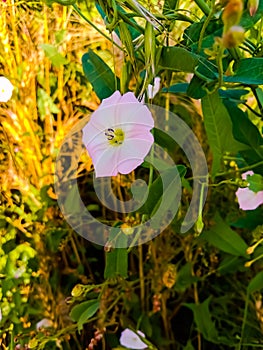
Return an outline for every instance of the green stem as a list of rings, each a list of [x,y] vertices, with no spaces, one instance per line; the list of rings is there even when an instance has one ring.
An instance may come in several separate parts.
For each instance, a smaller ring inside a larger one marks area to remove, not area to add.
[[[150,152],[150,163],[149,174],[148,187],[149,189],[153,181],[153,175],[154,169],[152,163],[153,165],[154,157],[154,143],[153,145]],[[153,133],[154,135],[154,130]]]
[[[201,50],[203,37],[204,37],[205,31],[215,12],[215,1],[213,1],[211,10],[208,15],[205,21],[204,22],[201,30],[199,39],[198,44],[198,52],[202,51]]]
[[[198,235],[200,235],[203,230],[204,226],[202,215],[203,211],[203,210],[204,192],[206,184],[207,183],[202,183],[201,191],[200,192],[200,196],[198,212],[198,219],[197,219],[195,227]]]
[[[202,0],[195,0],[195,2],[202,11],[206,16],[209,16],[210,10],[210,9],[206,2]]]
[[[239,172],[244,172],[250,170],[259,166],[263,165],[263,161],[259,161],[261,162],[258,162],[254,164],[241,168],[237,169],[239,170],[235,170],[228,172],[230,171],[226,172],[223,172],[216,175],[214,176],[216,177],[223,176]]]
[[[224,49],[222,48],[220,48],[218,55],[217,61],[218,69],[218,86],[219,84],[218,88],[220,88],[223,84],[223,77],[224,73],[223,68],[223,55]]]
[[[140,236],[142,230],[143,229],[139,227],[138,230],[138,231],[135,236],[133,240],[130,245],[130,246],[127,251],[129,254],[130,252],[134,246],[135,244],[138,240]],[[143,221],[142,219],[142,223],[143,225]]]
[[[124,51],[124,49],[115,42],[111,40],[112,39],[108,36],[102,31],[93,23],[83,14],[77,6],[78,5],[74,4],[72,5],[75,10],[80,16],[81,17],[90,25],[99,33],[103,36],[108,40],[110,41],[117,47],[122,51]]]
[[[140,287],[140,294],[141,308],[144,313],[145,311],[145,289],[144,272],[143,255],[143,251],[142,244],[139,244],[138,248],[139,260],[139,269]]]
[[[248,311],[248,296],[249,298],[248,293],[246,297],[246,298],[244,314],[242,326],[240,340],[238,347],[238,349],[236,350],[241,350],[242,348],[242,340],[244,335],[245,327]]]

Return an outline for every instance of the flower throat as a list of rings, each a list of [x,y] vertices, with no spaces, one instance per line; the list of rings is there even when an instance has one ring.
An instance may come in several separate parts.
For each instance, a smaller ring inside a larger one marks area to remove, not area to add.
[[[117,146],[122,144],[124,140],[124,135],[125,135],[122,129],[116,129],[108,128],[105,132],[105,137],[106,135],[108,142],[109,140],[109,144],[113,146]]]

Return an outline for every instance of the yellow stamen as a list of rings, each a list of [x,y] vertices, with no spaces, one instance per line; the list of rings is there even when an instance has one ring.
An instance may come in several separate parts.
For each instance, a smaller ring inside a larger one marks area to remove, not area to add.
[[[110,145],[114,146],[118,146],[122,144],[123,143],[125,134],[124,133],[122,129],[116,129],[108,128],[105,132],[105,137],[106,135]]]

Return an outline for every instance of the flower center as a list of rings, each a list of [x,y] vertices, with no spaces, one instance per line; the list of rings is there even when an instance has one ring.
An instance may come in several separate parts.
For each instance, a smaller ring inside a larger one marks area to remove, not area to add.
[[[116,129],[108,128],[105,132],[105,136],[107,137],[107,141],[108,140],[110,145],[115,146],[121,145],[123,143],[125,134],[124,133],[122,129]]]

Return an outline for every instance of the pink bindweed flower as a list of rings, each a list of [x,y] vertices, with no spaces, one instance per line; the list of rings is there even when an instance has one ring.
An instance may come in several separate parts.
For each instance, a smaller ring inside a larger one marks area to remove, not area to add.
[[[0,76],[0,102],[6,102],[11,98],[12,94],[14,88],[10,81],[5,77],[4,76]]]
[[[93,162],[96,177],[115,176],[119,173],[124,174],[128,174],[142,163],[145,157],[148,153],[153,143],[154,139],[150,131],[154,125],[154,121],[151,113],[147,107],[138,101],[132,91],[122,95],[117,91],[108,98],[104,99],[98,109],[92,115],[89,121],[83,129],[83,141]]]
[[[121,333],[120,342],[120,344],[123,346],[128,348],[129,349],[145,349],[148,347],[140,338],[135,332],[127,328]],[[137,331],[137,332],[141,337],[145,337],[145,336],[141,331]]]
[[[263,191],[255,192],[254,192],[247,187],[245,188],[240,188],[236,191],[236,195],[238,200],[239,206],[242,210],[253,210],[255,209],[262,204],[263,204]],[[248,175],[254,175],[253,171],[249,171],[247,172],[242,174],[242,180],[246,180]]]

